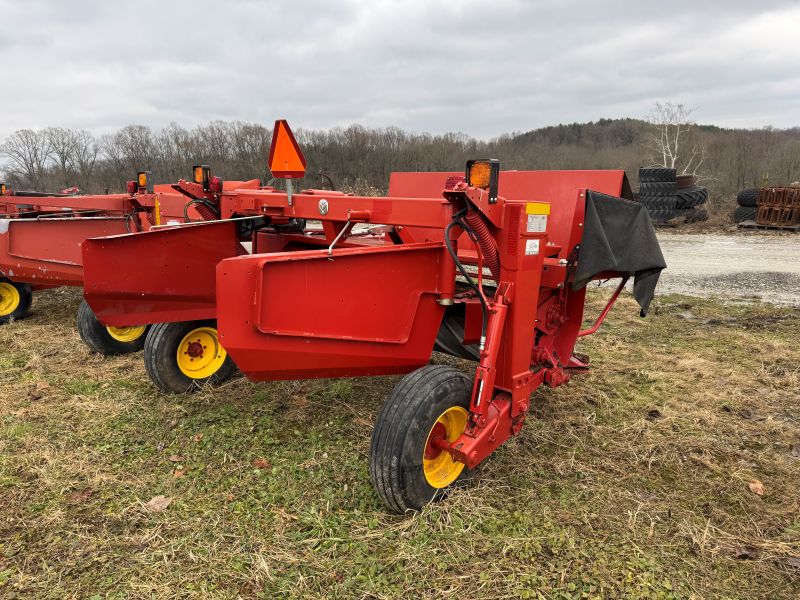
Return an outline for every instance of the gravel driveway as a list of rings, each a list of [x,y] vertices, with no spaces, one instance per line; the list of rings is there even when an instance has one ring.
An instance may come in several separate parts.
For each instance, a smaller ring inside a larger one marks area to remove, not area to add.
[[[800,234],[735,233],[731,234],[684,234],[659,231],[658,236],[668,267],[662,274],[657,293],[681,293],[691,295],[759,298],[772,303],[800,305]]]

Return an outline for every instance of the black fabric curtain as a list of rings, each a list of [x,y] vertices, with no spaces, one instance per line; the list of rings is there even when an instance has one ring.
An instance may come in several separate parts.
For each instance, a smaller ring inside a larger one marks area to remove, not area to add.
[[[583,238],[580,246],[573,290],[583,288],[598,274],[609,270],[634,277],[633,295],[641,308],[641,315],[645,316],[652,300],[661,271],[667,266],[646,208],[642,204],[592,191],[587,191]]]

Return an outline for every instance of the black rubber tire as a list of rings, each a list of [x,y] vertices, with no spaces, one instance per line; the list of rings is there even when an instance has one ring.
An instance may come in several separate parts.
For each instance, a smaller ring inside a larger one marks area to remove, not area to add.
[[[680,216],[679,211],[675,209],[667,210],[657,210],[648,210],[652,222],[665,222],[671,220]]]
[[[757,211],[757,207],[742,206],[738,206],[735,210],[733,214],[733,218],[734,222],[739,223],[746,221],[753,221],[756,219]]]
[[[707,189],[703,187],[695,187],[682,190],[680,190],[677,195],[678,201],[678,207],[684,209],[693,208],[702,205],[707,201],[709,193]]]
[[[135,340],[128,342],[124,342],[113,338],[109,333],[106,327],[101,324],[86,301],[82,300],[77,313],[77,328],[81,339],[88,348],[97,353],[107,356],[127,354],[140,351],[144,346],[149,327]]]
[[[641,203],[645,205],[649,211],[652,210],[676,210],[678,207],[678,198],[675,196],[668,196],[666,197],[644,197],[640,198]]]
[[[0,316],[0,324],[5,324],[13,320],[19,320],[25,318],[29,313],[32,302],[32,290],[29,284],[16,283],[6,278],[0,278],[0,282],[9,284],[15,288],[19,294],[20,298],[19,304],[11,313]]]
[[[677,173],[676,169],[672,168],[659,167],[655,168],[643,168],[645,167],[639,169],[639,183],[668,182],[673,182],[677,181]]]
[[[748,188],[741,190],[737,196],[737,204],[741,207],[757,207],[758,188]]]
[[[655,197],[674,196],[678,191],[677,182],[653,182],[649,183],[645,182],[640,184],[639,195],[641,198],[650,197]]]
[[[216,320],[161,323],[153,325],[148,334],[144,346],[144,362],[147,373],[154,385],[164,392],[173,393],[183,393],[197,391],[205,385],[218,385],[231,377],[237,370],[236,365],[228,354],[223,363],[213,375],[202,379],[194,379],[184,374],[180,369],[177,363],[178,346],[186,335],[194,329],[202,327],[216,328]]]
[[[679,190],[683,189],[687,189],[696,186],[696,176],[692,175],[678,175],[676,179],[677,186]]]
[[[447,488],[440,489],[432,487],[428,482],[423,471],[422,459],[428,435],[439,416],[450,407],[460,406],[468,410],[472,386],[471,380],[464,374],[452,367],[444,365],[427,365],[405,376],[392,391],[381,410],[372,433],[370,453],[370,475],[374,488],[390,511],[399,514],[418,510],[432,501],[443,498],[449,490],[469,479],[474,472],[465,467],[456,481]]]
[[[709,216],[707,210],[704,208],[690,208],[686,209],[679,209],[680,216],[684,216],[686,220],[686,223],[693,223],[700,222],[708,220]]]

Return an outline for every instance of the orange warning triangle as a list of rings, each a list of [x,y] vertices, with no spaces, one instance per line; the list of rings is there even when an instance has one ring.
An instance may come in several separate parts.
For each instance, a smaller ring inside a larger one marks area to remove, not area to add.
[[[303,178],[306,168],[306,161],[286,120],[277,120],[274,127],[268,162],[271,171],[274,177],[288,179]]]

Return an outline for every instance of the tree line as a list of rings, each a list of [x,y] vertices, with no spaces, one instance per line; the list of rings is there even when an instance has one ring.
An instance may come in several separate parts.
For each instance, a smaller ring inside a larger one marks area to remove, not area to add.
[[[657,142],[664,133],[663,123],[642,119],[605,119],[595,122],[557,125],[482,141],[458,132],[439,135],[407,132],[397,128],[369,128],[356,125],[324,131],[298,129],[295,134],[308,162],[307,175],[300,187],[330,187],[363,193],[385,193],[391,171],[461,171],[467,158],[498,157],[504,169],[625,169],[636,187],[638,167],[664,164],[663,144]],[[14,132],[0,144],[0,174],[11,188],[55,191],[75,186],[85,193],[120,192],[137,171],[150,170],[156,182],[172,182],[189,177],[192,164],[210,164],[212,172],[226,179],[271,179],[266,163],[272,132],[270,127],[254,123],[214,121],[190,130],[174,123],[160,130],[133,124],[99,137],[87,131],[53,127],[37,130],[25,129]],[[681,154],[669,158],[679,171],[690,169],[712,193],[712,202],[725,203],[745,186],[787,185],[800,179],[800,128],[727,129],[698,125],[682,129]]]

